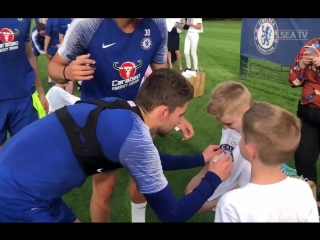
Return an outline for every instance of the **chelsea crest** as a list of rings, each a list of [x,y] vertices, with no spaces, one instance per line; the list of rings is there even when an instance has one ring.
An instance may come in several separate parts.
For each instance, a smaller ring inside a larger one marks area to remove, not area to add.
[[[150,37],[146,37],[142,39],[140,44],[142,48],[142,49],[147,50],[149,50],[150,49],[152,45],[152,41]]]
[[[261,18],[256,25],[254,31],[254,38],[255,44],[257,48],[262,54],[267,55],[271,54],[276,48],[278,44],[279,40],[279,32],[277,24],[274,18]]]

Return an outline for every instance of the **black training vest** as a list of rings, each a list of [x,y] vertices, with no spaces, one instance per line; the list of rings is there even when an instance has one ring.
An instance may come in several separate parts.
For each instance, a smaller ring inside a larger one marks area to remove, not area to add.
[[[113,102],[108,102],[101,100],[95,101],[79,101],[75,103],[85,103],[97,105],[88,115],[86,123],[84,127],[79,127],[68,111],[66,107],[56,110],[55,113],[66,133],[72,148],[75,157],[87,177],[98,173],[123,167],[120,163],[116,163],[105,156],[96,135],[96,131],[98,119],[101,112],[106,109],[125,109],[130,110],[138,115],[143,121],[143,118],[140,109],[131,101],[117,100]]]

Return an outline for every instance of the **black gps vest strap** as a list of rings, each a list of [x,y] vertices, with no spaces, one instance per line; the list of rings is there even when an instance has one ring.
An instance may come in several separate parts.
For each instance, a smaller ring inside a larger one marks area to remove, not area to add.
[[[136,113],[143,121],[143,118],[139,108],[131,101],[117,100],[113,102],[108,102],[101,100],[96,101],[79,101],[75,104],[86,103],[98,106],[89,112],[85,126],[81,127],[78,125],[70,114],[66,106],[54,112],[62,125],[66,133],[72,148],[74,155],[80,166],[87,176],[93,175],[98,173],[123,167],[120,163],[116,163],[105,156],[96,135],[96,131],[98,119],[101,112],[106,109],[126,109]]]

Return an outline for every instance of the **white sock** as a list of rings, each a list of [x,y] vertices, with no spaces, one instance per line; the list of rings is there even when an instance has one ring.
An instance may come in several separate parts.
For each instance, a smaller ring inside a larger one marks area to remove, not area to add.
[[[134,204],[136,203],[131,202],[131,208],[132,220],[133,224],[135,222],[145,223],[145,218],[146,208],[147,202],[139,204]]]

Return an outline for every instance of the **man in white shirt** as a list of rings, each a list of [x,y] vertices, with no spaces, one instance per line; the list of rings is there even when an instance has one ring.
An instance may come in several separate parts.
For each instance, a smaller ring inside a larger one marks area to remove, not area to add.
[[[199,39],[199,33],[203,33],[203,29],[202,18],[187,18],[187,22],[186,23],[189,27],[185,38],[184,51],[186,62],[187,67],[185,71],[191,71],[191,66],[190,51],[192,57],[194,69],[196,72],[198,69],[198,61],[197,50]]]
[[[265,102],[255,102],[248,111],[244,114],[242,124],[241,139],[239,145],[241,155],[250,162],[252,167],[250,183],[244,187],[227,192],[220,199],[217,206],[215,218],[215,222],[319,222],[317,205],[312,193],[311,189],[307,183],[299,179],[289,177],[279,170],[282,164],[293,158],[294,153],[298,146],[301,134],[300,133],[301,124],[298,118],[288,111]]]

